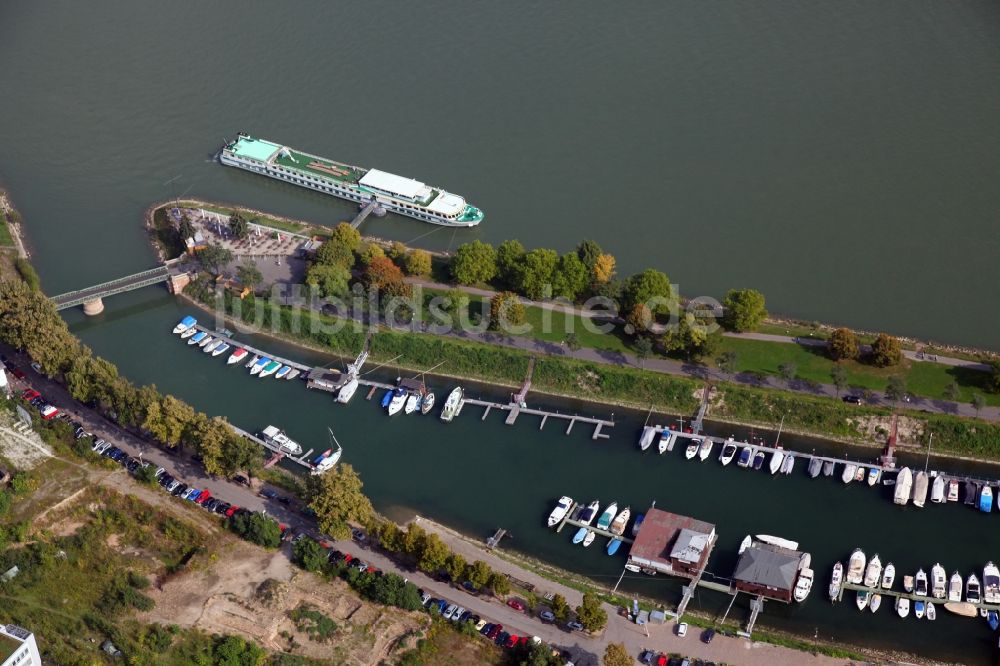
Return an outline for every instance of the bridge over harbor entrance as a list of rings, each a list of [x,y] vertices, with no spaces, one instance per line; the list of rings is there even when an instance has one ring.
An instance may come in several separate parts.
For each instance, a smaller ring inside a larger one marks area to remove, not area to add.
[[[173,259],[151,269],[81,289],[58,295],[50,298],[58,311],[82,304],[85,314],[96,315],[104,310],[103,298],[152,285],[166,282],[171,293],[178,293],[189,280],[188,273],[177,266],[181,259]]]

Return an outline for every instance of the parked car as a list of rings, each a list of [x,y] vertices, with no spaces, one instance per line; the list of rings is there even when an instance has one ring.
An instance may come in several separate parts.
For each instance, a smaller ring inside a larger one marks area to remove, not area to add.
[[[74,431],[74,435],[75,439],[79,440],[87,434],[83,427],[77,427]]]
[[[656,662],[656,666],[667,666],[668,662],[668,658],[666,654],[662,653],[658,654]]]
[[[105,439],[96,439],[92,445],[92,451],[100,453],[104,450],[102,448],[101,451],[98,450],[106,444]]]
[[[688,625],[686,622],[682,622],[677,625],[676,632],[678,637],[685,637],[688,629]]]
[[[638,657],[638,661],[643,664],[651,664],[656,656],[656,653],[650,650],[643,650]]]
[[[193,502],[201,493],[201,489],[192,488],[188,490],[188,491],[184,497],[186,499]]]
[[[555,617],[554,613],[549,610],[544,610],[538,614],[542,621],[551,623],[555,621]]]
[[[454,612],[451,619],[457,622],[461,620],[463,615],[468,611],[463,607],[459,606]]]
[[[12,375],[17,379],[22,381],[26,379],[26,375],[21,369],[14,367],[11,371]]]
[[[40,410],[41,415],[43,420],[50,420],[54,418],[59,414],[59,410],[55,407],[50,404],[45,404]]]
[[[489,634],[492,630],[494,626],[494,623],[485,622],[482,627],[478,628],[480,633],[485,636]]]
[[[185,496],[190,487],[185,484],[181,483],[175,487],[171,492],[172,496],[181,497]]]
[[[478,589],[469,581],[464,581],[462,584],[462,588],[467,592],[474,595],[478,594]]]
[[[203,508],[204,508],[210,512],[214,512],[220,501],[214,497],[210,497],[202,503]]]
[[[841,399],[846,403],[858,405],[863,404],[863,400],[860,396],[854,395],[846,395]]]
[[[233,481],[241,485],[247,486],[251,485],[250,484],[249,480],[245,477],[241,475],[237,475],[233,477]]]
[[[198,504],[202,504],[212,496],[208,490],[202,490],[194,500]]]
[[[454,604],[449,604],[445,610],[443,614],[443,618],[450,620],[458,606]]]
[[[712,642],[716,633],[715,629],[711,628],[707,628],[702,634],[701,639],[703,643],[708,644]]]
[[[40,396],[36,396],[28,401],[30,405],[36,408],[40,408],[44,403],[44,399]]]
[[[32,362],[30,363],[30,367],[36,372],[41,373],[42,369],[41,365],[37,362]]]
[[[495,623],[486,635],[490,640],[495,640],[499,636],[503,629],[503,624]]]
[[[510,636],[509,632],[501,631],[498,635],[494,641],[496,645],[501,646],[505,644]]]
[[[158,480],[159,479],[163,477],[166,473],[166,469],[162,467],[158,467],[154,474],[154,478]]]
[[[351,530],[351,536],[352,540],[358,543],[364,543],[367,537],[363,531],[359,529],[355,528]]]
[[[240,507],[233,505],[226,509],[225,513],[226,517],[232,517],[236,512],[240,510]]]
[[[448,605],[448,601],[439,598],[436,602],[432,603],[432,608],[436,608],[438,612],[443,614]]]
[[[220,500],[216,500],[216,504],[211,508],[214,512],[220,515],[226,515],[226,512],[231,508],[231,504]]]
[[[512,648],[516,646],[520,638],[516,635],[512,634],[507,637],[507,638],[503,645],[507,648]]]
[[[167,492],[173,494],[176,489],[180,488],[181,482],[175,479],[170,482],[166,487]]]
[[[432,599],[431,595],[430,595],[422,590],[417,590],[420,594],[421,600],[421,605],[426,607]]]
[[[476,631],[481,632],[489,624],[484,620],[478,619],[475,624]]]
[[[570,621],[566,623],[566,628],[572,631],[582,631],[584,628],[582,624],[577,621]]]
[[[526,607],[523,602],[517,599],[511,599],[506,602],[508,606],[518,611],[525,611]]]
[[[279,496],[275,491],[267,488],[262,488],[259,494],[263,497],[269,499],[275,499]]]
[[[31,388],[26,388],[22,393],[22,399],[29,402],[34,399],[40,397],[41,394],[37,391]]]

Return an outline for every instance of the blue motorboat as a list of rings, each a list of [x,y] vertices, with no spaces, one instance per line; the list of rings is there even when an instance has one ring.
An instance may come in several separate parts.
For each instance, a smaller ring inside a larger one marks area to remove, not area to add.
[[[275,374],[275,379],[282,379],[290,372],[292,368],[286,365],[282,365],[282,366]]]
[[[740,452],[737,463],[739,467],[747,467],[751,464],[754,450],[751,446],[744,446]]]
[[[915,615],[918,619],[922,619],[925,614],[925,609],[926,609],[924,601],[918,600],[914,602],[914,607]]]
[[[173,333],[177,334],[181,334],[195,325],[196,325],[197,321],[194,317],[190,316],[186,316],[173,328]]]
[[[202,341],[208,334],[203,331],[199,331],[188,339],[188,345],[195,345]]]
[[[262,370],[266,366],[272,362],[270,358],[266,357],[262,357],[251,367],[250,372],[251,375],[258,375]]]
[[[608,542],[607,549],[607,555],[611,556],[615,555],[619,548],[622,542],[620,538],[615,538]]]
[[[394,393],[394,389],[389,389],[384,395],[380,405],[383,409],[388,407],[393,397]]]
[[[1000,627],[1000,616],[996,610],[989,610],[987,614],[987,621],[991,629],[995,631]]]
[[[588,527],[580,527],[573,537],[572,542],[574,544],[578,544],[582,542],[586,537],[588,531]]]
[[[644,520],[644,514],[638,514],[632,528],[632,536],[635,537],[638,535],[641,526]]]
[[[988,513],[992,511],[993,503],[993,493],[990,486],[984,484],[979,494],[978,507],[980,511]]]

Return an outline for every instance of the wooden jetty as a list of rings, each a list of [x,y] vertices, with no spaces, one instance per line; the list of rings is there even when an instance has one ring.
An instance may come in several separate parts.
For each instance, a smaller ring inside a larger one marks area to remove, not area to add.
[[[566,430],[566,434],[570,433],[574,424],[579,423],[584,423],[595,427],[591,439],[606,439],[610,436],[602,431],[606,428],[614,427],[614,421],[575,414],[568,414],[540,409],[521,407],[514,403],[507,404],[467,397],[463,400],[463,405],[473,405],[485,408],[481,418],[484,421],[492,410],[500,410],[508,412],[505,421],[505,425],[513,425],[520,415],[524,414],[541,417],[540,429],[550,419],[561,419],[569,422]]]
[[[944,604],[948,602],[948,598],[936,598],[930,595],[917,595],[913,593],[908,593],[903,590],[887,589],[879,587],[868,587],[860,584],[848,583],[845,581],[841,585],[836,601],[841,601],[845,591],[865,591],[871,593],[877,593],[884,597],[889,596],[899,598],[905,598],[915,601],[932,602],[944,612]],[[967,602],[980,609],[1000,611],[1000,604],[990,604],[983,602]],[[896,612],[893,607],[892,612]]]
[[[493,535],[488,538],[486,544],[486,549],[491,550],[499,546],[500,542],[508,533],[506,529],[502,528],[498,528]]]
[[[274,465],[282,455],[288,460],[296,463],[312,471],[313,466],[309,461],[309,457],[314,451],[314,449],[310,449],[300,457],[295,457],[288,455],[277,446],[264,440],[249,432],[242,429],[237,426],[230,424],[230,426],[235,433],[256,443],[276,454],[269,464]]]
[[[598,535],[604,536],[610,539],[618,539],[624,543],[631,544],[634,540],[623,535],[617,535],[609,531],[597,528],[596,526],[586,524],[572,518],[577,509],[582,506],[578,503],[574,502],[567,512],[565,517],[561,521],[555,530],[558,534],[563,528],[567,524],[579,527],[584,527]]]

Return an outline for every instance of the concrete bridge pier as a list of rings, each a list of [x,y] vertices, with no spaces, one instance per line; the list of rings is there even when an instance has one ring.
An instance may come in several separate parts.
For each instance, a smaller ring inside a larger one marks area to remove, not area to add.
[[[92,316],[98,315],[104,311],[104,304],[102,298],[98,298],[88,301],[83,304],[83,310],[85,315]]]

